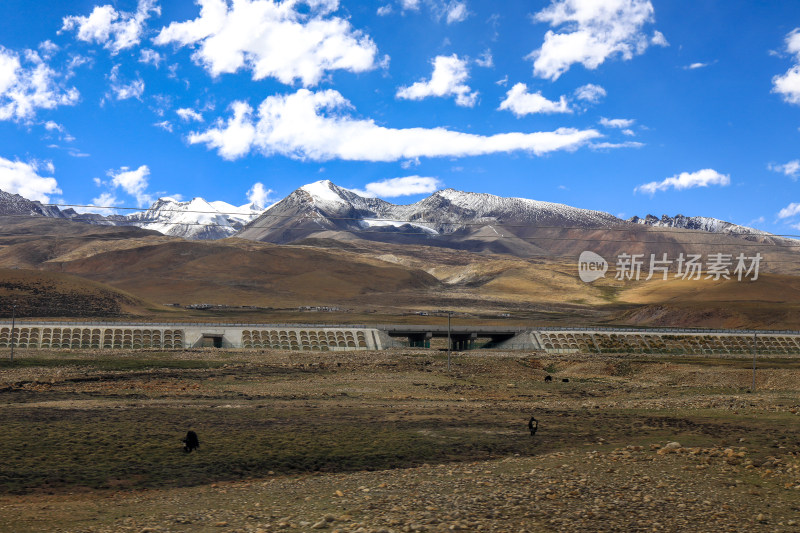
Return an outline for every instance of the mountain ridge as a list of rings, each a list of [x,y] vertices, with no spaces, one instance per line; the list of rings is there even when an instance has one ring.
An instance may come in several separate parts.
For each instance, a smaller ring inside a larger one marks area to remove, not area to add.
[[[393,204],[382,199],[363,196],[354,191],[338,186],[329,180],[321,180],[302,186],[266,209],[254,203],[236,206],[220,201],[208,201],[198,197],[185,202],[169,197],[158,198],[148,209],[130,215],[79,213],[72,208],[64,210],[0,191],[0,215],[39,216],[64,219],[96,225],[133,226],[191,240],[214,240],[232,237],[282,244],[294,243],[323,236],[338,239],[354,237],[369,240],[380,240],[468,249],[474,251],[503,251],[512,246],[523,255],[540,255],[540,246],[522,242],[531,239],[534,230],[552,229],[577,230],[632,226],[689,230],[747,238],[770,238],[770,233],[710,217],[662,216],[633,217],[625,220],[604,212],[537,200],[461,191],[450,188],[440,190],[412,204]]]

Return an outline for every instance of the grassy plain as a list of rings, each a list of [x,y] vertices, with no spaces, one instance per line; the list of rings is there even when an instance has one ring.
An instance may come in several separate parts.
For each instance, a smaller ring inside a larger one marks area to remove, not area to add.
[[[574,355],[559,357],[533,353],[474,352],[454,355],[450,373],[443,352],[427,350],[322,354],[272,351],[82,352],[22,351],[0,365],[0,531],[270,531],[275,530],[404,531],[485,530],[508,531],[652,530],[735,531],[745,526],[756,531],[792,531],[800,521],[800,363],[790,358],[760,359],[755,392],[750,392],[751,360],[725,358]],[[179,441],[190,427],[200,436],[200,450],[187,455]],[[535,438],[529,435],[526,423],[532,414],[541,422]],[[680,448],[666,449],[667,442],[680,442]]]

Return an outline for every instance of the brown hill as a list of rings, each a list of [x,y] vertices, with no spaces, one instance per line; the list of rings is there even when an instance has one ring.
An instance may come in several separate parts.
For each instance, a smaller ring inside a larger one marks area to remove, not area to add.
[[[296,246],[281,246],[230,239],[216,242],[176,241],[109,251],[67,261],[60,259],[42,264],[43,268],[58,269],[110,284],[146,298],[161,302],[272,306],[327,305],[333,306],[385,299],[387,294],[399,294],[435,288],[440,284],[434,277],[420,270],[392,264],[346,252],[335,252]]]
[[[116,298],[97,306],[97,316],[152,312],[155,307],[145,302],[293,308],[304,305],[345,307],[363,311],[370,309],[401,319],[400,314],[421,310],[453,309],[477,315],[511,313],[517,320],[566,325],[593,324],[618,324],[726,327],[800,327],[800,278],[790,274],[799,270],[795,252],[782,244],[685,230],[637,227],[634,233],[619,233],[611,229],[539,228],[538,237],[525,240],[504,239],[503,244],[530,243],[530,257],[515,257],[504,249],[492,254],[490,246],[479,253],[436,246],[406,245],[365,240],[353,233],[331,232],[295,245],[279,245],[234,239],[209,242],[190,242],[131,227],[103,227],[45,218],[22,220],[18,217],[0,218],[0,268],[16,267],[72,274],[101,283],[100,288],[124,291],[146,302]],[[758,282],[667,281],[618,281],[613,279],[614,250],[645,253],[651,245],[674,258],[680,252],[708,253],[710,245],[731,254],[760,252],[765,257]],[[584,248],[600,252],[613,263],[608,276],[589,285],[578,280],[576,258],[569,255]],[[62,307],[40,299],[35,312]],[[47,287],[61,303],[67,289]],[[72,316],[90,316],[82,303]],[[13,273],[22,271],[2,270],[0,283]],[[30,287],[17,295],[36,293]],[[79,285],[79,278],[71,278],[71,285]]]
[[[12,316],[12,305],[17,304],[16,316],[20,318],[31,317],[46,317],[105,318],[135,315],[140,316],[150,314],[158,307],[113,287],[79,277],[60,273],[17,269],[0,269],[0,317],[8,318]]]

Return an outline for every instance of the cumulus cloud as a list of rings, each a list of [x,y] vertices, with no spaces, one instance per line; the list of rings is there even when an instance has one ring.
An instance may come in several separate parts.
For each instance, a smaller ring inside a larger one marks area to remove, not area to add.
[[[295,94],[270,96],[262,102],[255,117],[253,109],[245,102],[235,102],[231,107],[233,114],[227,121],[218,120],[208,131],[191,134],[187,140],[192,144],[203,144],[217,151],[223,158],[233,160],[256,150],[267,156],[278,154],[294,158],[321,161],[335,159],[365,161],[394,161],[424,157],[454,157],[523,151],[538,155],[561,150],[573,150],[602,135],[594,129],[582,130],[563,128],[551,132],[509,133],[484,136],[453,131],[442,128],[420,128],[394,129],[377,125],[373,120],[354,118],[345,113],[352,106],[339,92],[332,90],[315,92],[300,88]]]
[[[527,89],[527,85],[523,83],[517,83],[508,91],[506,99],[502,101],[498,109],[501,110],[509,110],[519,118],[526,115],[540,113],[544,114],[565,113],[572,113],[565,96],[561,96],[559,102],[551,101],[541,95],[541,90],[534,93],[529,93]]]
[[[128,167],[122,167],[117,170],[110,170],[106,173],[111,179],[111,185],[115,188],[120,188],[128,194],[136,198],[138,207],[143,207],[152,203],[153,199],[146,191],[150,174],[150,168],[146,165],[142,165],[138,169],[132,170]]]
[[[620,57],[625,60],[631,59],[634,55],[643,53],[650,44],[665,44],[666,41],[660,33],[649,39],[642,29],[644,25],[653,21],[654,9],[650,0],[552,0],[552,4],[533,16],[537,22],[547,23],[554,28],[563,27],[563,33],[548,30],[541,48],[531,53],[528,57],[534,60],[534,75],[555,81],[574,64],[579,63],[592,71],[610,57]]]
[[[730,184],[730,176],[719,173],[712,169],[703,169],[692,173],[684,172],[677,175],[667,178],[660,182],[652,182],[636,187],[634,191],[639,192],[646,193],[651,195],[658,191],[665,191],[669,189],[682,190],[700,187],[707,187],[713,185],[726,186]]]
[[[631,127],[635,123],[635,119],[609,119],[605,117],[601,117],[599,123],[603,126],[608,128],[612,128],[623,129]]]
[[[447,56],[438,56],[432,61],[433,67],[433,72],[430,80],[416,82],[410,86],[399,88],[395,96],[400,99],[421,100],[428,97],[442,97],[455,96],[457,105],[464,107],[473,107],[477,101],[478,91],[472,92],[470,87],[465,82],[470,78],[466,60],[459,59],[457,55]]]
[[[142,49],[140,53],[139,63],[150,64],[158,68],[165,59],[164,55],[161,54],[151,49]]]
[[[92,206],[73,207],[78,213],[96,213],[104,215],[116,214],[117,210],[110,207],[117,205],[118,199],[115,194],[108,192],[103,192],[97,197],[92,199],[91,202]]]
[[[386,16],[392,13],[393,9],[391,5],[390,4],[386,4],[386,5],[381,6],[377,9],[376,14],[379,16]]]
[[[606,90],[601,86],[593,84],[587,84],[577,88],[574,93],[576,99],[590,103],[597,103],[607,95]]]
[[[494,66],[493,57],[491,49],[487,49],[474,61],[478,66],[486,68],[491,68]]]
[[[50,203],[50,194],[60,194],[63,192],[59,189],[56,178],[39,175],[44,171],[53,175],[54,171],[53,163],[43,163],[36,161],[25,162],[19,161],[13,161],[0,157],[0,190],[14,194],[18,194],[30,200],[39,201],[43,203]]]
[[[439,179],[431,177],[423,177],[415,175],[414,176],[402,177],[387,179],[381,181],[369,183],[362,189],[351,189],[361,196],[368,197],[390,198],[422,194],[430,194],[441,188],[442,183]]]
[[[115,54],[122,50],[135,46],[140,43],[146,22],[152,15],[160,15],[161,11],[155,0],[139,0],[136,12],[119,12],[112,5],[96,6],[89,16],[68,16],[63,19],[62,31],[68,31],[77,30],[77,39],[85,42],[101,44]]]
[[[401,8],[404,10],[418,10],[420,5],[420,0],[400,0]]]
[[[30,121],[39,109],[53,109],[59,106],[73,106],[81,99],[77,89],[65,87],[59,80],[58,74],[47,65],[36,52],[26,51],[24,58],[15,52],[6,49],[0,46],[0,120]]]
[[[777,172],[782,173],[796,181],[800,175],[800,160],[793,160],[781,165],[772,164],[768,165],[768,169]]]
[[[694,62],[696,63],[691,63],[691,64],[684,67],[683,66],[684,70],[694,70],[702,68],[709,66],[709,63],[699,62]]]
[[[453,1],[445,6],[446,14],[446,20],[447,24],[450,24],[463,21],[468,17],[469,13],[465,2]]]
[[[184,121],[189,122],[189,121],[204,122],[203,116],[192,108],[180,108],[176,110],[176,114]]]
[[[61,48],[50,40],[45,40],[39,44],[38,48],[41,53],[42,57],[47,60],[51,59]]]
[[[143,80],[139,78],[126,82],[122,80],[119,71],[121,66],[115,65],[108,77],[110,84],[110,93],[107,95],[119,101],[133,98],[140,99],[143,94],[145,89],[145,85]]]
[[[353,28],[346,19],[327,16],[338,7],[338,0],[300,0],[277,2],[270,0],[238,0],[230,6],[225,0],[198,0],[201,10],[198,19],[185,22],[174,22],[162,30],[154,41],[160,45],[174,43],[179,46],[198,46],[192,58],[214,77],[244,69],[250,69],[254,80],[273,77],[286,84],[299,80],[306,87],[316,85],[328,71],[341,70],[363,72],[374,68],[377,48],[371,39]],[[301,3],[309,6],[306,12],[298,8]]]
[[[785,47],[786,51],[794,56],[795,64],[788,70],[784,74],[775,76],[772,80],[773,84],[772,92],[780,94],[784,101],[793,104],[800,105],[800,28],[796,28],[785,37]]]
[[[790,218],[800,214],[800,203],[790,203],[788,206],[780,210],[778,214],[778,218],[781,219]]]
[[[264,208],[270,200],[270,196],[275,192],[270,189],[266,189],[263,183],[257,182],[247,191],[247,198],[250,203],[262,208]]]
[[[669,43],[666,38],[661,32],[656,30],[654,32],[650,42],[654,45],[664,47],[668,47]]]

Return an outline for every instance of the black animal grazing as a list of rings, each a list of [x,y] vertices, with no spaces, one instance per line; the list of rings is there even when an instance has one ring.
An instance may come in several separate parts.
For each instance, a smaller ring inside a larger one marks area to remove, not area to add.
[[[544,378],[545,383],[546,382],[552,382],[552,376],[548,375]]]
[[[184,452],[189,453],[193,450],[199,448],[199,440],[196,433],[192,430],[188,430],[186,437],[182,441],[184,444]]]
[[[532,416],[529,421],[528,426],[531,436],[534,436],[538,428],[538,421]]]

